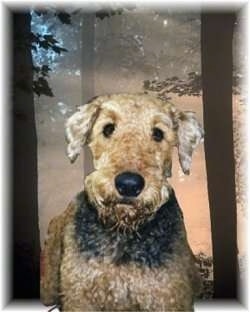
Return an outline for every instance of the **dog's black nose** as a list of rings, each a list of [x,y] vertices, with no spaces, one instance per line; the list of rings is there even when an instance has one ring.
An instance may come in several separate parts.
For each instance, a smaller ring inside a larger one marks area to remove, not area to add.
[[[130,172],[124,172],[116,176],[115,181],[115,186],[118,191],[120,195],[128,197],[135,197],[139,195],[144,187],[145,183],[144,178],[140,175],[136,173]]]

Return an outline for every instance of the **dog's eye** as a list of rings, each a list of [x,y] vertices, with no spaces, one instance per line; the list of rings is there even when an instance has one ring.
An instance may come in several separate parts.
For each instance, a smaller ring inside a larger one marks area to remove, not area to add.
[[[153,131],[152,136],[155,141],[159,142],[163,140],[164,136],[164,132],[160,129],[156,127],[152,129],[154,130]]]
[[[111,136],[115,129],[115,125],[111,123],[110,123],[106,125],[105,125],[103,129],[103,135],[108,138]]]

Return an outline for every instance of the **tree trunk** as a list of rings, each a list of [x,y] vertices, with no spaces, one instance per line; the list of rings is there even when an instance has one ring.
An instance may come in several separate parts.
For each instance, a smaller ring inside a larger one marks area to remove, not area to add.
[[[82,16],[83,21],[82,28],[82,68],[81,72],[82,82],[82,93],[83,91],[82,100],[82,104],[86,104],[90,99],[94,97],[94,55],[94,36],[95,32],[94,28],[95,18],[95,13],[84,13]],[[84,149],[84,176],[88,175],[93,169],[93,162],[91,153],[89,148],[86,146]]]
[[[202,69],[204,116],[205,136],[205,151],[207,171],[209,203],[210,207],[212,235],[214,268],[214,297],[222,299],[231,298],[236,298],[237,294],[237,230],[235,184],[235,173],[233,143],[232,98],[232,43],[235,13],[210,13],[202,14],[201,40],[202,48]]]
[[[14,298],[39,298],[39,259],[40,255],[39,236],[38,211],[37,182],[37,142],[34,113],[34,104],[32,88],[33,75],[32,72],[32,60],[31,49],[29,43],[29,38],[31,30],[31,17],[29,13],[23,13],[17,12],[12,15],[13,44],[12,93],[13,97],[12,116],[12,133],[13,143],[11,152],[13,162],[13,191],[12,195],[13,203],[13,229],[12,227],[13,240],[12,257],[13,261],[12,294]]]

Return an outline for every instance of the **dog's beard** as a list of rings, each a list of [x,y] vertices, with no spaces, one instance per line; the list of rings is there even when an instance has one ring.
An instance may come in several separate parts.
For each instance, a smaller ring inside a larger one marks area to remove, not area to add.
[[[121,230],[130,232],[131,231],[137,231],[140,225],[150,220],[153,216],[157,209],[149,205],[141,205],[140,201],[121,200],[116,198],[112,199],[105,200],[103,206],[98,206],[98,213],[100,218],[103,222],[105,224],[113,229]]]
[[[86,178],[85,183],[85,190],[88,194],[89,200],[93,203],[97,210],[99,217],[103,224],[111,229],[115,230],[128,232],[137,231],[140,226],[141,225],[151,220],[161,205],[167,201],[169,196],[169,185],[166,183],[160,187],[151,183],[151,186],[138,197],[134,199],[126,198],[119,198],[113,190],[112,186],[105,183],[101,183],[101,181],[95,173]]]

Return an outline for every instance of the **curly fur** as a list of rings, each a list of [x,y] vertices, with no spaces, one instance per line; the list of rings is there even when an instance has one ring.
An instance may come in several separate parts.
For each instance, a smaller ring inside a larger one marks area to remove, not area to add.
[[[146,310],[151,311],[192,311],[196,292],[199,287],[199,278],[195,267],[194,258],[188,244],[182,214],[172,189],[167,179],[171,174],[173,148],[177,147],[181,166],[184,174],[189,174],[193,150],[203,138],[203,131],[193,112],[180,112],[171,104],[144,94],[116,94],[114,95],[100,96],[78,109],[66,122],[67,155],[72,162],[77,158],[84,144],[88,144],[92,152],[95,170],[84,180],[84,191],[79,194],[62,215],[52,220],[43,252],[43,272],[41,280],[41,297],[45,304],[59,304],[63,311],[122,311]],[[117,192],[114,181],[116,176],[125,170],[139,173],[145,179],[145,185],[141,193],[136,198],[124,198]],[[155,127],[160,128],[164,135],[160,142],[153,139],[152,131]],[[114,131],[110,137],[103,135],[104,126],[111,123],[114,127]]]

